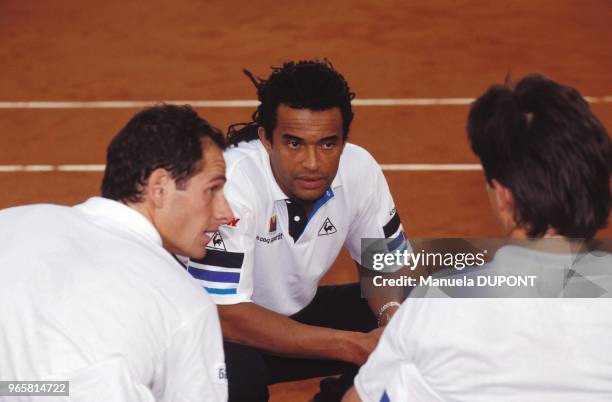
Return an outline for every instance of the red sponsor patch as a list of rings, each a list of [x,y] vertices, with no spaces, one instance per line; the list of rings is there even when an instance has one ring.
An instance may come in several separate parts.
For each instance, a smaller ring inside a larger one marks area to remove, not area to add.
[[[276,231],[277,227],[277,219],[276,215],[275,215],[270,218],[269,227],[269,233],[272,233]]]
[[[240,218],[234,218],[229,222],[228,222],[225,226],[232,228],[237,228],[238,224],[240,220]]]

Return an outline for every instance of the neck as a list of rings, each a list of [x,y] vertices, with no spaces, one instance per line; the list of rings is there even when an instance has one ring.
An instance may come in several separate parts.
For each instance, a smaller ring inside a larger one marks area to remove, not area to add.
[[[518,227],[514,227],[507,236],[511,238],[521,239],[525,239],[529,237],[526,230]],[[553,229],[549,229],[540,239],[566,239],[565,237],[558,234]]]
[[[295,199],[294,202],[296,202],[300,204],[304,210],[306,214],[307,217],[310,218],[312,211],[314,208],[315,201],[305,201],[297,199]]]
[[[150,210],[147,206],[145,202],[137,203],[128,202],[124,201],[119,201],[122,203],[132,209],[133,209],[141,214],[150,222],[155,226],[155,222],[154,222],[152,214]]]
[[[534,250],[551,253],[560,253],[564,254],[568,253],[578,253],[584,248],[584,241],[572,241],[550,229],[540,238],[529,238],[525,229],[515,228],[510,232],[509,236],[512,240],[510,243]]]

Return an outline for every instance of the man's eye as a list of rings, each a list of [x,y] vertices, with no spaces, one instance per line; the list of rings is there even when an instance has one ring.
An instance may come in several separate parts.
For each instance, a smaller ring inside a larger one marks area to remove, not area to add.
[[[218,191],[222,190],[223,185],[213,185],[215,186],[208,187],[205,191],[207,194],[214,193],[218,192]]]
[[[301,144],[300,143],[300,142],[293,140],[289,140],[287,144],[289,148],[294,149],[298,149]]]
[[[337,145],[333,142],[327,142],[322,144],[323,149],[329,150],[334,148]]]

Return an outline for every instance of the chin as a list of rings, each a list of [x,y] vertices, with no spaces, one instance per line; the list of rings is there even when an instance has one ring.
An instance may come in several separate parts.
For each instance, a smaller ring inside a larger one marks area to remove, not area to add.
[[[189,249],[191,248],[184,248],[172,250],[171,253],[182,256],[187,257],[191,259],[201,259],[205,256],[206,250],[205,248],[198,245],[199,246]]]
[[[323,190],[317,189],[315,190],[302,190],[298,193],[294,193],[296,197],[300,200],[308,202],[313,202],[317,200],[323,196],[324,195],[326,190]]]
[[[201,259],[205,257],[206,253],[206,249],[204,248],[205,249],[200,249],[196,252],[191,252],[188,256],[192,259]]]

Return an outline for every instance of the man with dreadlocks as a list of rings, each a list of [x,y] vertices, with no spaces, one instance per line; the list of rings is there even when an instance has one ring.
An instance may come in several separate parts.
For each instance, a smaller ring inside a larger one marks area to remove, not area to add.
[[[244,71],[256,86],[258,98],[261,103],[253,115],[253,123],[230,126],[229,139],[233,147],[225,153],[228,180],[225,193],[236,218],[212,236],[205,259],[189,261],[189,272],[200,281],[218,305],[224,337],[230,401],[267,401],[269,396],[267,386],[272,383],[343,373],[341,380],[328,379],[321,382],[321,392],[314,397],[318,401],[339,400],[350,384],[358,366],[364,363],[378,341],[381,327],[386,324],[399,305],[398,300],[382,299],[362,299],[359,285],[319,286],[319,281],[333,263],[344,245],[359,266],[360,261],[361,238],[388,238],[394,250],[407,249],[408,245],[385,178],[378,164],[365,149],[346,142],[353,117],[351,102],[354,96],[345,80],[328,61],[286,62],[281,68],[273,68],[269,79],[256,79],[250,72]]]

